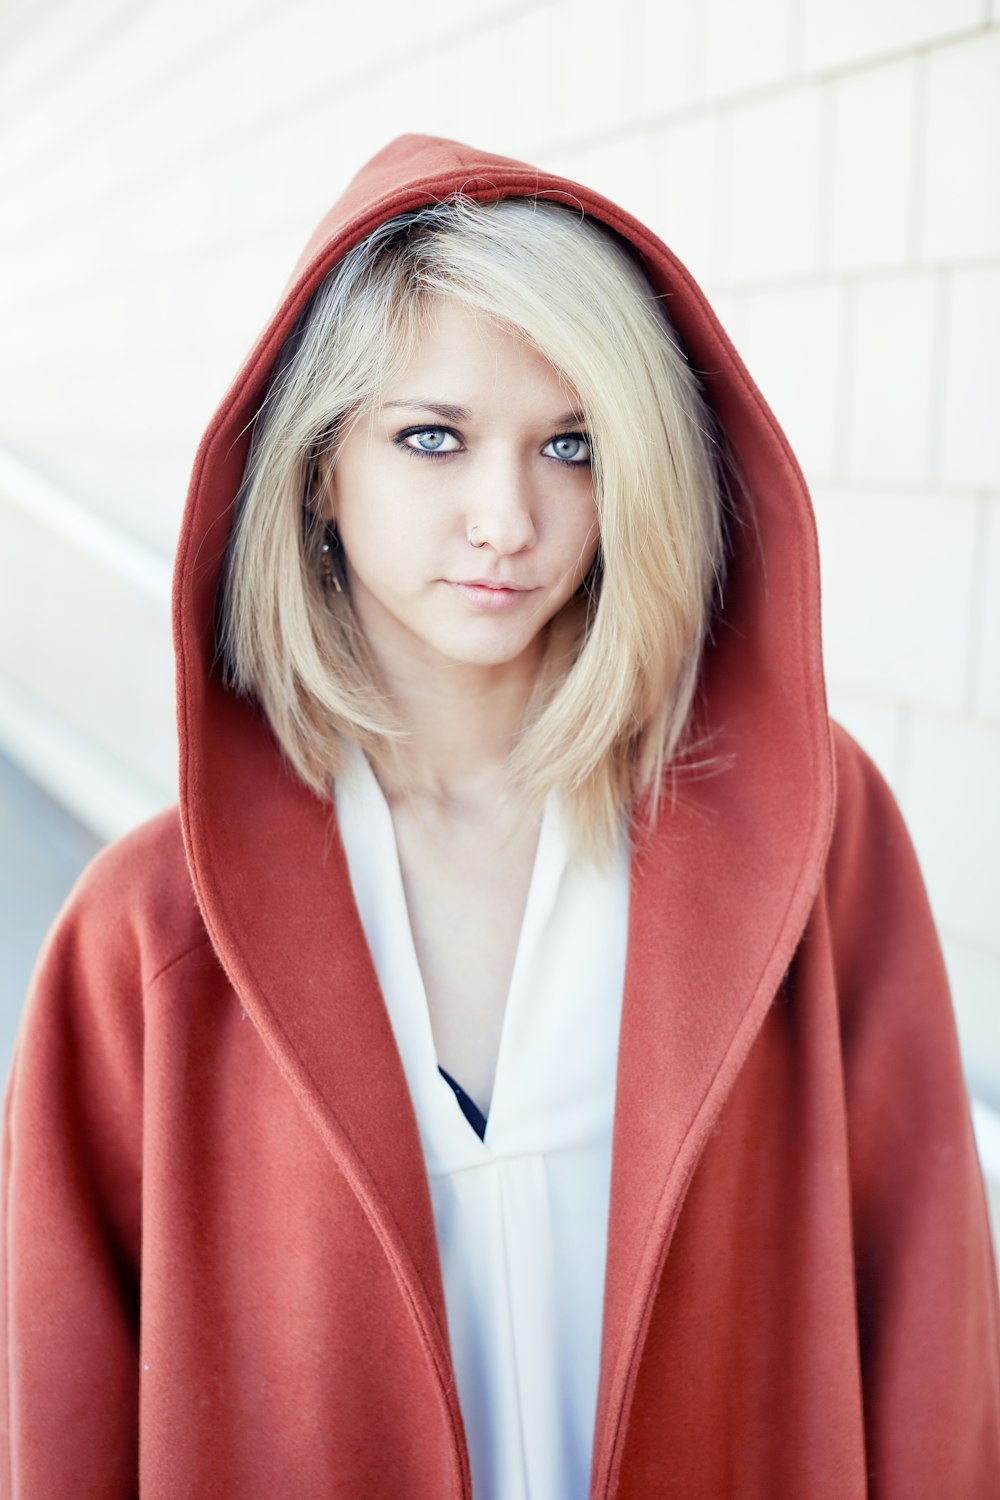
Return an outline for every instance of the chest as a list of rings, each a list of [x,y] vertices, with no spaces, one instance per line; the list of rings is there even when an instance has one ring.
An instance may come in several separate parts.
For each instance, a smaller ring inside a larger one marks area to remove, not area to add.
[[[416,955],[424,985],[438,1063],[471,1095],[485,1115],[489,1112],[507,1001],[538,844],[540,817],[522,819],[513,829],[484,821],[427,822],[397,809],[393,818],[401,874]]]

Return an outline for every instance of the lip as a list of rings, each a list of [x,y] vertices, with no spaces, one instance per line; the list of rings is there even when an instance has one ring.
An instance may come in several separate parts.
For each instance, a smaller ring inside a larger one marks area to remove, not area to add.
[[[449,587],[468,603],[481,609],[492,610],[500,610],[514,606],[533,592],[530,588],[493,580],[482,579],[480,580],[446,580]]]
[[[482,578],[478,579],[453,581],[461,586],[485,588],[492,591],[525,592],[529,591],[526,587],[509,582],[496,579]]]

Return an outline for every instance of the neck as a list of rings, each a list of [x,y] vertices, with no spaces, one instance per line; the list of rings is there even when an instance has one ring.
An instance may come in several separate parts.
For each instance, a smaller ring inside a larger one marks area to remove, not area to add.
[[[505,779],[505,763],[513,747],[531,694],[541,656],[540,644],[513,662],[490,667],[445,662],[437,666],[407,662],[405,671],[392,669],[392,664],[380,659],[381,672],[410,738],[399,748],[409,795],[442,811],[470,806],[483,810],[484,800],[498,795]]]

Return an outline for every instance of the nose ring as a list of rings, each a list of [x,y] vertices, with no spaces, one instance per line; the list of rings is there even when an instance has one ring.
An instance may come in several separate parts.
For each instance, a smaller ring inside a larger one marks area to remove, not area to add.
[[[471,529],[468,535],[468,540],[471,545],[476,548],[482,547],[485,543],[482,541],[475,541],[474,538],[475,534],[478,529],[478,525],[474,525]]]

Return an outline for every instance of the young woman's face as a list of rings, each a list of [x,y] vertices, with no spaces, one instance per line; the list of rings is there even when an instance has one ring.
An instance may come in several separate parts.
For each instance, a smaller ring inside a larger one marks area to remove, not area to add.
[[[494,666],[533,661],[541,630],[578,589],[594,558],[599,535],[589,450],[573,397],[550,364],[522,340],[450,299],[437,298],[431,323],[410,364],[342,439],[327,496],[326,513],[337,522],[353,604],[368,639],[384,665],[459,663]]]

